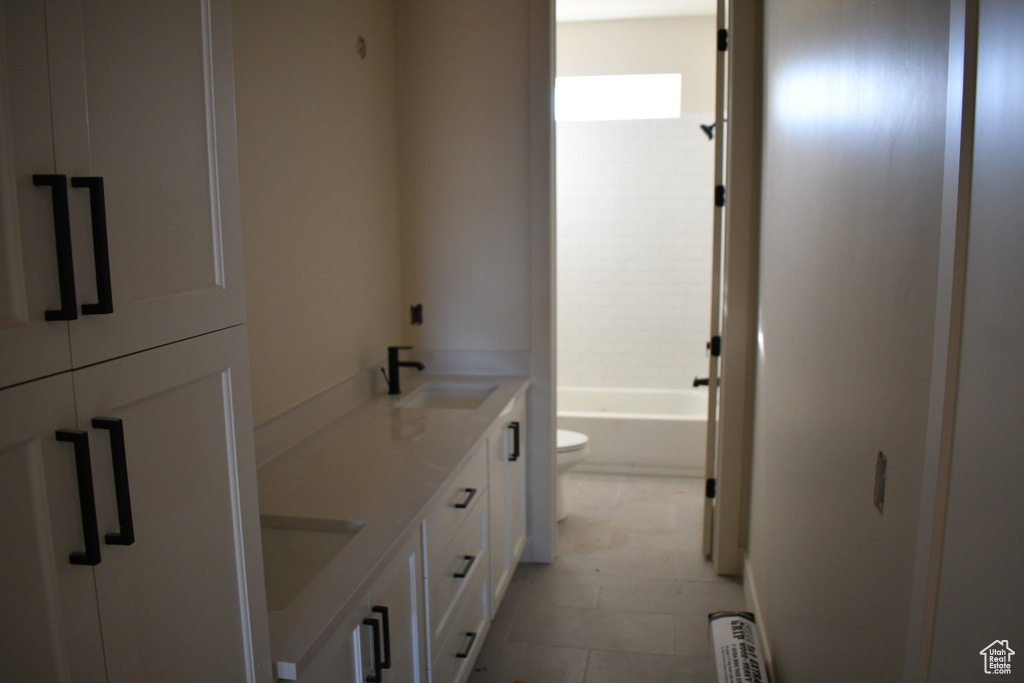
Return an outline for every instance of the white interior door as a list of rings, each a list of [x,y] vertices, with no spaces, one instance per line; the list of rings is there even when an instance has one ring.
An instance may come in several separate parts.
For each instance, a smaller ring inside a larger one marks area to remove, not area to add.
[[[983,0],[960,5],[959,12],[967,15],[963,118],[956,257],[950,349],[955,375],[948,387],[956,392],[943,418],[940,494],[935,512],[942,543],[933,549],[929,601],[933,603],[934,635],[924,643],[931,655],[918,680],[977,680],[1000,664],[1019,677],[1024,628],[1018,608],[1024,603],[1024,586],[1019,579],[1024,546],[1019,524],[1024,515],[1024,499],[1019,492],[1024,473],[1021,445],[1024,435],[1021,413],[1024,408],[1024,269],[1024,232],[1021,228],[1024,199],[1020,189],[1024,170],[1024,133],[1019,124],[1024,101],[1024,6],[1014,0]],[[999,664],[979,656],[981,650],[997,639],[1019,654]],[[970,94],[972,77],[976,79],[976,93]],[[962,655],[970,642],[972,658]]]
[[[728,34],[719,62],[719,141],[718,182],[725,190],[716,198],[721,205],[716,226],[715,288],[716,297],[712,325],[718,324],[721,358],[712,357],[710,381],[707,478],[714,481],[713,499],[706,502],[705,551],[711,556],[718,574],[731,575],[742,573],[743,549],[749,511],[749,475],[753,446],[753,419],[757,350],[760,195],[761,95],[760,53],[761,47],[761,3],[737,3],[721,0],[719,21]]]
[[[706,483],[703,541],[703,551],[706,556],[712,556],[715,518],[715,499],[711,494],[715,487],[717,453],[718,415],[719,358],[722,318],[722,290],[723,236],[725,221],[725,203],[719,200],[718,188],[725,185],[727,158],[725,152],[728,133],[727,106],[728,70],[728,51],[719,49],[716,61],[715,177],[716,197],[713,221],[712,288],[709,355],[707,426],[705,475]],[[728,0],[718,0],[718,26],[719,34],[727,29]]]

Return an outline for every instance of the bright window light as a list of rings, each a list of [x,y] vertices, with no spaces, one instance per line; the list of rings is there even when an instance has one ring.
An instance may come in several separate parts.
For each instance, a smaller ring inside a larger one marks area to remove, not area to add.
[[[679,118],[681,109],[681,73],[669,74],[649,74],[564,77],[555,78],[555,120],[560,121],[583,121]]]

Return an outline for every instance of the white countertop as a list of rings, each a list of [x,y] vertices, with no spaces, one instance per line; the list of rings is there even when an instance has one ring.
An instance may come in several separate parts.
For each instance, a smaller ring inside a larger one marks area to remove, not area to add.
[[[411,373],[404,375],[402,396],[376,395],[258,469],[260,515],[366,522],[364,526],[287,608],[269,614],[272,655],[276,666],[294,664],[300,673],[344,618],[356,607],[405,534],[421,522],[439,491],[485,436],[488,429],[530,383],[522,377],[428,375]],[[426,381],[497,383],[497,388],[476,409],[432,409],[395,407]]]

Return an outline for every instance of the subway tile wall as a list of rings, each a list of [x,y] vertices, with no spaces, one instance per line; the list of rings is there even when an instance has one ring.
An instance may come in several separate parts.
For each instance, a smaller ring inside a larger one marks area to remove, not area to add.
[[[709,337],[711,285],[714,145],[698,126],[714,122],[713,114],[683,114],[680,119],[557,123],[557,266],[558,384],[565,386],[651,388],[679,388],[691,386],[694,376],[706,377],[708,368],[705,345]]]

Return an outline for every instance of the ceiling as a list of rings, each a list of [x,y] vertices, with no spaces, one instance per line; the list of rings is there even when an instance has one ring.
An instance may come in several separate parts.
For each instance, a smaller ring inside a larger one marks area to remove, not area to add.
[[[717,0],[556,0],[556,17],[559,22],[584,21],[671,16],[700,15],[712,15],[717,13]]]

